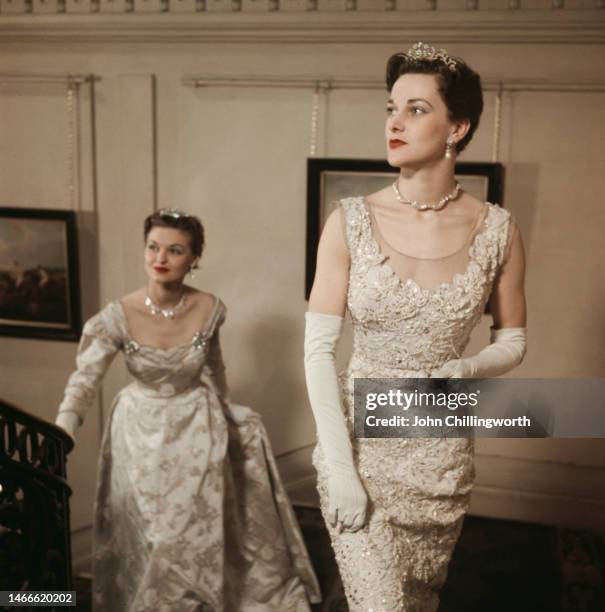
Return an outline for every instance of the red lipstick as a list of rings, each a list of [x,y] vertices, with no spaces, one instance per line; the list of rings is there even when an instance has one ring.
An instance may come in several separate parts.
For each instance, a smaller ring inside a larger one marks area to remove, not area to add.
[[[163,273],[164,272],[168,272],[169,270],[169,268],[158,266],[154,266],[154,270],[157,272]]]

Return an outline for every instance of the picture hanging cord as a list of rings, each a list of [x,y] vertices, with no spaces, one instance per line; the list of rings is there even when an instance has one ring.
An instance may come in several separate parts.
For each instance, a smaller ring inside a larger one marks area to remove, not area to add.
[[[499,154],[501,134],[502,114],[502,109],[503,87],[501,82],[496,92],[494,115],[494,127],[492,149],[492,162],[497,162],[499,159]]]
[[[320,96],[320,85],[317,83],[313,92],[312,99],[311,121],[310,148],[310,157],[315,157],[317,152],[318,125]]]
[[[80,83],[72,79],[68,79],[67,84],[66,100],[67,122],[68,126],[67,131],[68,161],[68,187],[70,208],[75,211],[79,206],[79,170],[80,106],[79,87]]]
[[[326,119],[321,117],[322,95],[326,95],[330,91],[331,87],[330,82],[326,80],[316,80],[313,84],[312,105],[311,114],[310,153],[310,157],[316,157],[320,143],[320,135],[321,137],[321,148],[325,148],[325,126],[322,122]],[[323,101],[327,103],[327,98]],[[319,134],[321,130],[322,135]]]

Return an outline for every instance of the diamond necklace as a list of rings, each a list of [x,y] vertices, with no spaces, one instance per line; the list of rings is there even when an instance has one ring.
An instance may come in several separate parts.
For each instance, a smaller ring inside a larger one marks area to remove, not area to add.
[[[418,210],[425,210],[429,209],[434,210],[439,210],[445,206],[445,204],[457,196],[461,189],[461,185],[456,181],[454,190],[449,194],[443,197],[436,203],[423,203],[416,201],[410,200],[401,195],[398,186],[398,178],[392,185],[396,198],[400,203],[409,205]]]
[[[148,295],[145,298],[144,304],[154,316],[159,315],[166,319],[174,319],[177,314],[182,311],[185,306],[186,302],[186,298],[184,292],[178,303],[174,307],[170,308],[162,308],[155,304]]]

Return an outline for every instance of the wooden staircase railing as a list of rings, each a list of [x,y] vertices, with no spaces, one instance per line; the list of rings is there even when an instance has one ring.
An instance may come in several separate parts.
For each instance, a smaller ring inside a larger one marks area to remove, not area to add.
[[[73,447],[73,441],[63,430],[5,402],[0,399],[0,590],[11,591],[52,590],[72,590],[71,552],[69,514],[69,498],[72,492],[66,481],[66,457]]]

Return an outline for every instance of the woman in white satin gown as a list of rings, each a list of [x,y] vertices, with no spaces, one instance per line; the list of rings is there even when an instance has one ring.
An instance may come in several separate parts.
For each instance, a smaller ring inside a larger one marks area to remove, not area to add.
[[[97,388],[115,354],[122,351],[134,381],[119,392],[105,428],[99,460],[94,532],[93,581],[93,609],[111,612],[301,612],[310,610],[310,603],[319,600],[317,583],[298,527],[278,473],[266,433],[258,415],[247,407],[229,404],[218,332],[225,319],[226,307],[216,296],[184,285],[185,276],[195,267],[202,253],[204,238],[200,220],[173,209],[164,209],[147,218],[144,227],[147,286],[109,304],[85,324],[77,356],[77,369],[69,380],[56,422],[73,436],[94,399]]]
[[[346,198],[327,221],[319,244],[316,275],[306,317],[305,364],[309,397],[317,425],[318,443],[314,455],[323,514],[326,519],[351,612],[434,612],[438,606],[438,594],[468,506],[473,478],[473,442],[463,438],[353,439],[353,382],[355,378],[489,377],[503,374],[521,362],[525,351],[524,257],[521,236],[509,212],[493,204],[480,201],[457,187],[454,173],[456,156],[468,144],[478,124],[483,104],[480,79],[464,62],[420,42],[405,53],[393,55],[387,65],[388,104],[385,132],[389,164],[401,170],[395,183],[369,196]],[[347,308],[353,324],[354,346],[351,359],[338,384],[333,356]],[[480,319],[488,302],[494,323],[489,346],[471,357],[462,357],[471,332]]]

